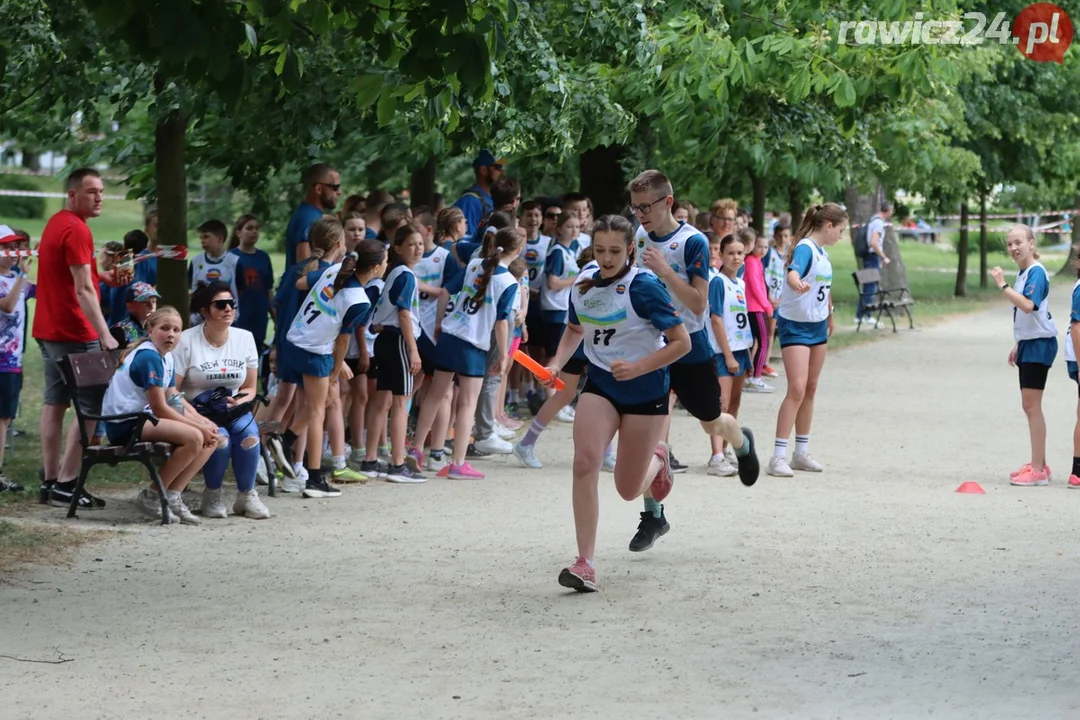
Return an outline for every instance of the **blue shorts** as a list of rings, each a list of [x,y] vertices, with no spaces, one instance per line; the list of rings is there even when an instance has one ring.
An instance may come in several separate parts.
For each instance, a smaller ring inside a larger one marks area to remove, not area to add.
[[[487,351],[477,348],[464,340],[443,331],[440,335],[436,348],[435,368],[439,370],[453,372],[465,377],[484,377],[486,373]]]
[[[287,342],[282,344],[278,359],[279,380],[303,386],[303,376],[328,377],[333,368],[333,356],[316,354],[297,347]]]
[[[739,365],[738,371],[733,374],[728,371],[723,354],[716,355],[716,360],[718,375],[720,377],[742,377],[752,370],[752,362],[749,348],[740,350],[733,351],[733,355]]]
[[[1067,367],[1068,376],[1074,381],[1080,383],[1080,367],[1078,367],[1078,363],[1074,361],[1067,361],[1066,365]]]
[[[1025,340],[1017,342],[1017,355],[1016,364],[1028,363],[1052,366],[1058,352],[1058,343],[1056,337]]]
[[[119,422],[105,422],[105,435],[111,445],[126,445],[134,432],[138,422],[138,420],[133,419]]]
[[[15,417],[18,407],[23,381],[23,377],[21,372],[13,372],[9,373],[0,373],[0,418],[5,418],[10,419]]]
[[[828,339],[828,331],[827,320],[815,322],[798,322],[779,316],[777,326],[777,335],[782,348],[790,346],[806,346],[811,347],[826,344]]]

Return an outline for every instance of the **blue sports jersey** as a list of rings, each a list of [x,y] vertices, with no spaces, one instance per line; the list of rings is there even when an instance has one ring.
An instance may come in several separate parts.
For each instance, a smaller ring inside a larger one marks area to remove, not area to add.
[[[269,293],[273,285],[273,269],[270,257],[266,252],[257,249],[252,253],[246,253],[239,248],[235,248],[230,252],[237,257],[237,274],[235,282],[239,293],[238,310],[235,326],[251,332],[257,345],[261,347],[265,344],[270,306]]]

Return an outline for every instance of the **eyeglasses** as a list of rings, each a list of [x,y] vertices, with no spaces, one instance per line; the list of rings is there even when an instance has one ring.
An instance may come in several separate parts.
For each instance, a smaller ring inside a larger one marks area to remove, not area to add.
[[[493,170],[503,171],[505,167],[501,164],[494,164],[490,166]]]
[[[713,215],[712,218],[718,222],[730,223],[734,223],[736,219],[735,217],[729,217],[725,216]]]
[[[548,212],[543,216],[547,219],[557,219],[561,216],[562,212]]]
[[[325,187],[329,188],[335,192],[340,191],[341,187],[340,183],[333,184],[329,183],[318,183]]]
[[[223,311],[227,309],[233,309],[236,307],[236,303],[235,299],[222,299],[220,300],[215,300],[210,303],[212,307],[220,311]]]
[[[665,201],[667,198],[666,196],[652,202],[636,205],[632,204],[628,205],[629,211],[640,215],[647,215],[651,210],[651,208],[657,204]]]

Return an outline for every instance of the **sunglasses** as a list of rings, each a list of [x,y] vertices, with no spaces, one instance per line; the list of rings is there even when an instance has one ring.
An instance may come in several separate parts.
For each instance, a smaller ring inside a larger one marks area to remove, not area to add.
[[[318,183],[325,187],[329,188],[335,192],[340,191],[341,187],[340,183],[335,184],[325,183]]]
[[[236,306],[236,301],[233,299],[222,299],[220,300],[215,300],[210,303],[212,307],[220,311],[223,311],[227,309],[234,309]]]
[[[543,216],[547,219],[558,219],[562,213],[558,212],[548,212]]]

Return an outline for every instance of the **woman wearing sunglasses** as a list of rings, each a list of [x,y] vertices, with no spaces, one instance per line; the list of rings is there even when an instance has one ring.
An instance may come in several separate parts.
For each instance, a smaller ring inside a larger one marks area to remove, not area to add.
[[[203,467],[206,488],[202,500],[203,518],[225,518],[228,514],[222,498],[222,483],[231,458],[238,494],[232,512],[253,519],[264,519],[271,516],[255,489],[257,464],[260,456],[258,427],[251,412],[244,407],[255,398],[259,357],[252,332],[233,326],[236,304],[230,285],[215,280],[194,292],[191,301],[191,312],[200,314],[204,322],[183,332],[174,354],[176,389],[184,393],[198,412],[218,425],[219,446]]]

